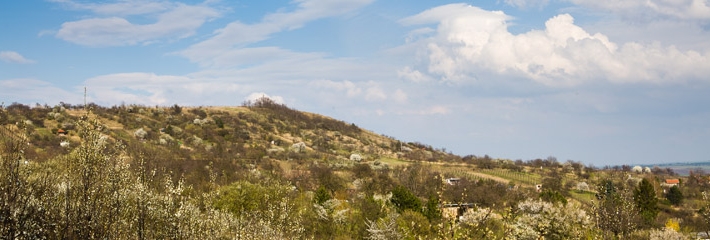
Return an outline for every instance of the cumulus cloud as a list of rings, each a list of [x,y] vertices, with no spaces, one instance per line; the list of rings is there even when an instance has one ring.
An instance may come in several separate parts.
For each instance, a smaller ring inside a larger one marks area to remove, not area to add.
[[[409,66],[405,66],[405,67],[397,71],[397,73],[398,77],[404,79],[417,83],[428,82],[432,80],[433,79],[429,76],[424,74],[418,70],[413,69]]]
[[[78,6],[109,16],[103,17],[95,17],[69,22],[65,22],[57,32],[56,37],[77,44],[96,47],[134,45],[139,44],[147,44],[165,38],[181,39],[193,35],[197,29],[209,20],[220,16],[219,12],[211,7],[199,5],[188,5],[179,3],[169,4],[138,1],[126,1],[116,4],[90,4],[84,5],[73,3]],[[123,17],[123,15],[138,15],[152,13],[157,14],[155,22],[148,24],[136,24]],[[145,10],[139,6],[146,6]]]
[[[35,61],[28,59],[24,57],[18,53],[13,51],[0,51],[0,60],[10,63],[15,63],[26,64],[35,63]]]
[[[519,34],[512,34],[506,29],[511,18],[500,11],[489,11],[463,4],[452,4],[433,8],[400,21],[406,25],[437,24],[437,31],[412,43],[427,51],[426,57],[419,60],[426,64],[427,70],[416,69],[429,75],[434,76],[446,82],[472,81],[480,71],[517,77],[523,77],[548,86],[574,86],[590,81],[606,80],[619,83],[640,82],[664,83],[703,80],[710,72],[710,53],[678,50],[675,46],[663,46],[659,44],[645,44],[634,42],[619,44],[612,42],[602,33],[591,34],[575,24],[572,15],[561,14],[546,21],[544,30],[534,30]],[[415,70],[409,70],[410,75]]]

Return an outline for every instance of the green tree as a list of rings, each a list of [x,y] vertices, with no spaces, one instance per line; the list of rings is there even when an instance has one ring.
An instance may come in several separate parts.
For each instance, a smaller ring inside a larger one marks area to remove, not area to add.
[[[421,200],[405,187],[401,185],[397,185],[392,191],[392,197],[390,200],[397,210],[397,211],[401,213],[405,210],[410,209],[416,212],[422,212],[422,205]]]
[[[540,199],[546,202],[553,203],[561,203],[565,206],[567,204],[567,200],[562,194],[557,191],[551,190],[545,190],[539,194]]]
[[[656,193],[654,188],[650,181],[644,178],[640,183],[634,190],[634,201],[639,214],[643,220],[645,224],[649,225],[653,223],[659,211],[657,204],[658,204],[658,200],[656,197]]]
[[[438,196],[434,194],[430,194],[430,195],[426,204],[426,208],[424,210],[424,215],[427,219],[431,221],[440,219],[442,216],[441,210],[439,207],[439,200]]]
[[[171,109],[172,109],[173,113],[176,114],[181,114],[182,110],[182,106],[181,108],[178,104],[174,104]]]
[[[332,198],[330,194],[327,189],[323,186],[322,185],[316,190],[314,198],[314,202],[320,205],[321,205]]]
[[[666,197],[673,205],[678,206],[682,203],[684,197],[679,187],[676,185],[677,186],[672,186],[666,194]]]

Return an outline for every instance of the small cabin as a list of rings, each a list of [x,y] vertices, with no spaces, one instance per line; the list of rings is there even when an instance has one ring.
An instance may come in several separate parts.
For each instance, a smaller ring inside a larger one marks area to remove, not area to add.
[[[665,180],[662,184],[661,182],[661,186],[666,187],[678,186],[680,184],[680,180],[678,179],[665,179]]]
[[[448,178],[444,181],[446,181],[446,184],[451,185],[456,185],[462,180],[459,178]]]
[[[58,129],[57,131],[57,135],[62,136],[66,136],[68,132],[66,130],[62,129]]]

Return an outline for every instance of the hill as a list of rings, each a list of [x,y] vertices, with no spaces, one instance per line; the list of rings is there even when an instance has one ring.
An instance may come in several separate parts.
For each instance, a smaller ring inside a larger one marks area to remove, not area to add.
[[[285,238],[360,239],[424,238],[455,239],[511,238],[521,236],[561,239],[649,236],[670,221],[682,222],[687,232],[708,230],[704,189],[710,185],[704,172],[682,177],[682,203],[665,196],[671,186],[663,185],[668,178],[678,178],[673,171],[656,168],[651,172],[637,171],[629,166],[599,169],[573,161],[559,162],[554,158],[523,160],[498,159],[487,156],[457,156],[422,143],[404,142],[363,129],[356,125],[313,113],[302,112],[263,98],[237,107],[154,107],[131,105],[104,107],[91,104],[84,106],[61,105],[28,107],[19,103],[0,108],[0,195],[2,199],[0,234],[17,238],[126,238],[151,239],[200,238],[213,239],[236,238],[281,239]],[[636,191],[658,198],[658,203],[634,204]],[[612,221],[624,221],[614,225],[600,224]],[[644,190],[638,184],[646,179]]]

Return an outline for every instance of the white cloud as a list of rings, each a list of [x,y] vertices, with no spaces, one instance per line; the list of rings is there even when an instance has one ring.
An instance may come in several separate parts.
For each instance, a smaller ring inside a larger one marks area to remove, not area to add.
[[[397,103],[407,103],[408,96],[405,91],[401,89],[397,89],[393,91],[389,91],[379,83],[374,81],[360,82],[354,82],[346,80],[344,81],[320,80],[309,82],[309,86],[322,89],[327,89],[329,94],[324,94],[324,96],[342,96],[338,94],[343,91],[348,98],[361,98],[370,102],[382,102],[390,99]]]
[[[388,97],[384,90],[382,89],[378,86],[371,86],[365,90],[365,94],[364,98],[368,101],[383,101],[387,99]]]
[[[247,24],[237,21],[230,23],[225,27],[215,31],[215,36],[209,39],[196,44],[179,53],[192,61],[197,62],[204,66],[210,65],[215,63],[215,58],[220,59],[230,59],[239,54],[242,48],[250,44],[265,40],[272,34],[283,31],[291,30],[299,28],[308,22],[318,19],[337,16],[341,16],[364,6],[372,2],[374,0],[350,0],[340,1],[318,0],[300,0],[294,1],[297,5],[295,10],[288,12],[280,12],[268,14],[264,16],[261,22],[254,24]]]
[[[451,109],[449,107],[441,105],[437,105],[433,106],[430,106],[411,109],[403,110],[404,111],[399,111],[395,114],[402,115],[416,115],[420,116],[431,115],[447,115],[451,113]]]
[[[618,14],[639,16],[644,14],[655,13],[655,15],[675,17],[675,18],[684,19],[710,20],[710,6],[707,0],[626,0],[622,1],[612,0],[567,0],[573,3],[584,6],[607,10]]]
[[[529,8],[538,7],[542,7],[548,4],[550,0],[504,0],[505,3],[512,6],[525,9]]]
[[[150,24],[135,24],[123,17],[115,16],[86,19],[63,23],[60,29],[55,36],[59,38],[77,44],[96,47],[146,44],[165,38],[183,38],[193,35],[197,29],[210,19],[219,17],[220,13],[216,10],[207,6],[178,4],[163,4],[158,7],[153,7],[148,10],[140,10],[141,8],[131,8],[135,2],[123,2],[129,6],[120,6],[91,4],[90,9],[105,14],[128,15],[159,11],[156,21]],[[130,12],[131,9],[136,12]]]
[[[427,57],[418,60],[427,65],[427,70],[414,69],[407,72],[423,71],[427,74],[439,77],[442,81],[451,82],[472,81],[480,71],[530,79],[548,86],[573,86],[592,81],[606,80],[619,83],[638,82],[668,83],[673,82],[704,81],[710,72],[710,53],[702,53],[695,51],[682,51],[673,46],[663,46],[659,44],[645,44],[634,42],[619,44],[611,42],[607,36],[599,33],[591,34],[574,24],[574,19],[569,14],[562,14],[547,20],[544,30],[534,30],[516,35],[509,32],[507,27],[510,17],[501,12],[493,12],[462,4],[452,4],[430,9],[401,21],[404,25],[423,24],[437,24],[437,31],[426,38],[410,43],[428,51]]]
[[[408,98],[408,95],[403,91],[404,90],[398,89],[393,93],[392,97],[396,103],[406,103]]]
[[[0,60],[10,63],[17,63],[24,64],[35,63],[35,61],[28,59],[27,59],[18,53],[13,51],[0,51]]]
[[[143,73],[137,72],[135,73],[124,73],[104,75],[91,78],[84,82],[93,101],[100,103],[105,103],[116,104],[120,102],[126,102],[138,104],[157,105],[161,105],[170,104],[168,97],[165,92],[176,91],[175,87],[180,86],[184,86],[191,82],[190,78],[175,76],[162,76],[151,73]],[[188,90],[195,91],[199,91],[198,88],[188,88]]]
[[[274,86],[275,81],[263,81],[257,80],[249,82],[235,81],[233,75],[208,76],[197,74],[189,74],[185,76],[165,75],[160,75],[153,73],[139,72],[102,75],[85,80],[83,85],[87,87],[90,101],[105,105],[119,104],[123,102],[147,105],[170,105],[176,103],[182,105],[240,105],[246,100],[255,100],[263,96],[267,97],[281,104],[286,102],[284,97],[268,94],[263,90],[274,91],[285,91],[294,90],[293,86],[285,85],[280,88]],[[301,86],[297,83],[290,83],[302,90],[295,93],[291,93],[290,97],[301,99],[320,100],[312,96],[312,89],[307,87],[316,85],[307,85]],[[342,87],[343,91],[347,91],[347,80]],[[333,87],[339,85],[333,82]],[[303,90],[305,86],[308,90]]]
[[[418,70],[413,69],[409,66],[405,66],[405,67],[397,71],[397,73],[398,77],[417,83],[430,82],[428,81],[434,80],[429,76],[427,75],[422,73]]]
[[[51,83],[30,78],[24,78],[22,79],[16,79],[0,80],[0,94],[2,100],[10,100],[25,103],[56,104],[62,101],[72,103],[77,103],[81,102],[80,94],[69,92],[56,86]]]
[[[68,0],[51,0],[49,1],[63,4],[72,9],[77,10],[86,10],[91,11],[97,14],[114,16],[116,15],[121,16],[136,15],[159,12],[165,11],[174,7],[175,4],[168,1],[137,0],[121,0],[111,3],[84,3]]]
[[[358,87],[355,83],[347,80],[339,82],[330,80],[317,80],[310,83],[314,87],[330,89],[337,91],[344,91],[347,97],[352,98],[358,96],[362,93],[362,88]]]

